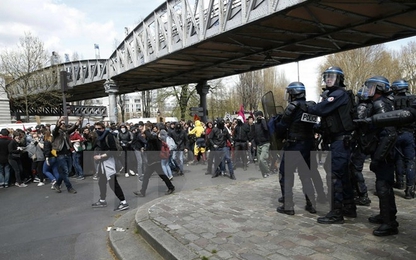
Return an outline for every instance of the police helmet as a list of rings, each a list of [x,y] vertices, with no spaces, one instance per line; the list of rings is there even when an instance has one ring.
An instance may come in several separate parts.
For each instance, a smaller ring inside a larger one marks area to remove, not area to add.
[[[409,85],[407,81],[400,79],[402,80],[397,80],[392,83],[391,86],[392,90],[396,93],[406,92],[408,89]]]
[[[304,98],[306,92],[304,84],[300,82],[291,82],[286,89],[286,99],[290,101],[296,100],[297,99]]]
[[[381,93],[385,94],[390,92],[390,86],[389,82],[385,77],[381,76],[375,76],[366,80],[364,85],[365,85],[364,91],[368,97],[372,97],[373,95],[377,93]]]
[[[369,93],[365,92],[365,86],[361,88],[357,91],[356,97],[358,100],[358,102],[362,102],[367,100],[369,99],[368,94]]]
[[[322,78],[325,85],[325,83],[327,78],[330,77],[336,77],[336,79],[334,85],[335,86],[345,87],[344,82],[344,74],[343,70],[339,67],[335,66],[331,66],[322,73]]]

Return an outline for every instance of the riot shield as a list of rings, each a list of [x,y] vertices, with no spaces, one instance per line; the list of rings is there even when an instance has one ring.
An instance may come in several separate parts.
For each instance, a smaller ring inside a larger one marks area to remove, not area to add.
[[[262,104],[266,121],[268,122],[273,118],[278,116],[277,120],[281,120],[280,119],[283,114],[284,110],[282,106],[276,106],[274,99],[274,96],[271,90],[262,96],[261,100]],[[276,132],[271,134],[270,139],[270,150],[282,150],[283,148],[283,139],[279,138],[277,138]]]
[[[274,96],[271,90],[265,94],[263,96],[261,99],[262,104],[265,118],[266,118],[266,122],[267,121],[274,116],[278,115],[277,114],[276,107],[274,99]]]

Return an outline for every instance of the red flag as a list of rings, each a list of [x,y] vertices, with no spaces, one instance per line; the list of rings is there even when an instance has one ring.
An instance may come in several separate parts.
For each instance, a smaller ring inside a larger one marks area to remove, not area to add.
[[[201,119],[199,117],[197,114],[194,114],[194,122]]]
[[[244,108],[242,104],[240,107],[239,113],[238,111],[238,115],[242,117],[243,121],[243,124],[246,120],[244,112]]]

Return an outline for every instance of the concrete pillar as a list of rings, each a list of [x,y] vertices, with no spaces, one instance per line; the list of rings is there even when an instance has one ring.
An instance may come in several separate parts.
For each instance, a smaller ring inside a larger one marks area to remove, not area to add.
[[[198,83],[196,87],[197,93],[199,94],[200,98],[200,104],[199,106],[203,108],[203,115],[201,118],[201,119],[203,122],[207,122],[207,95],[209,91],[210,86],[207,83],[207,81],[203,81],[203,82]]]
[[[104,83],[105,93],[107,93],[109,96],[109,108],[108,115],[110,122],[118,123],[118,112],[116,98],[116,94],[118,93],[119,89],[116,84],[113,80],[109,79]]]

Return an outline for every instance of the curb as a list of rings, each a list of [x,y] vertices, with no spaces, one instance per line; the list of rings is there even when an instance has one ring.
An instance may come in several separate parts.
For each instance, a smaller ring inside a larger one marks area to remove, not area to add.
[[[147,203],[140,207],[137,211],[135,215],[135,223],[139,233],[143,238],[148,243],[158,252],[163,259],[174,260],[178,260],[187,259],[191,260],[200,259],[197,254],[196,254],[191,251],[180,242],[174,238],[165,230],[158,225],[155,224],[152,219],[149,218],[149,213],[152,209],[152,206],[157,204],[169,198],[163,197]]]
[[[135,214],[137,209],[133,209],[124,214],[113,223],[115,224],[111,228],[108,233],[108,243],[115,255],[117,259],[124,260],[134,260],[140,259],[149,260],[162,260],[162,257],[140,236],[137,232],[136,225],[134,219]]]

